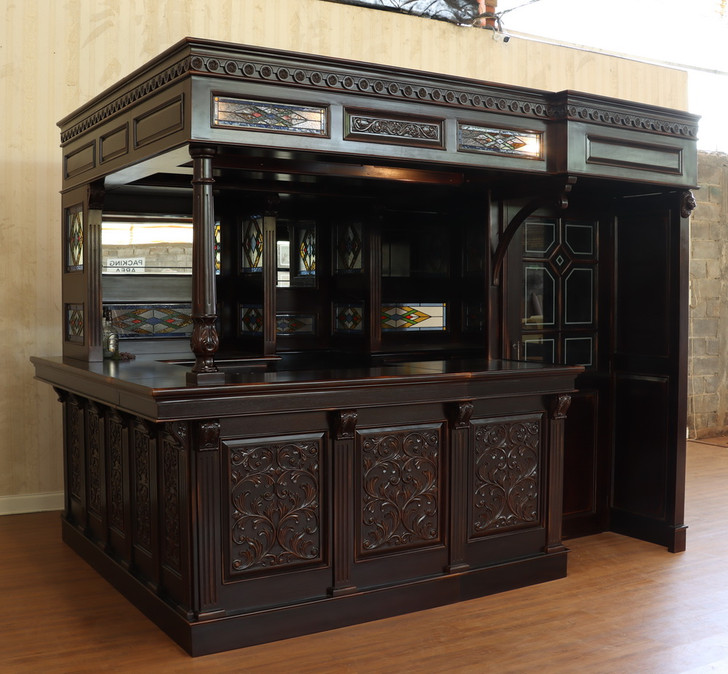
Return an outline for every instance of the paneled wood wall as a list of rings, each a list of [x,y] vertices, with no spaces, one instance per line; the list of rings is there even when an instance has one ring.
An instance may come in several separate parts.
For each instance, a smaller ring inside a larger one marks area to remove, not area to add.
[[[506,44],[494,42],[489,32],[421,18],[315,0],[218,0],[209,3],[192,0],[107,0],[98,3],[91,0],[0,0],[0,335],[3,351],[0,361],[0,514],[61,507],[61,407],[49,386],[33,381],[29,355],[58,355],[61,350],[60,271],[60,149],[56,121],[186,35],[390,64],[548,90],[572,89],[682,109],[687,108],[687,78],[686,73],[606,56],[515,39]]]

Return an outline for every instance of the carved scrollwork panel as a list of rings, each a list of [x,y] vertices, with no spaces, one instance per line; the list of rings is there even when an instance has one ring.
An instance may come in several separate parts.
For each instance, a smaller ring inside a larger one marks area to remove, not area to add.
[[[88,511],[100,516],[103,508],[103,498],[104,492],[103,485],[104,477],[102,467],[102,439],[101,434],[102,430],[100,411],[97,405],[89,401],[86,406],[86,424],[88,479],[87,498]]]
[[[322,544],[321,473],[323,442],[322,435],[228,444],[230,476],[230,573],[234,575],[247,572],[312,564],[322,560]]]
[[[474,422],[473,474],[471,518],[471,535],[476,537],[502,530],[539,524],[541,514],[540,499],[541,468],[540,464],[541,442],[541,417],[506,420],[482,421]]]
[[[162,560],[165,565],[174,570],[179,572],[181,567],[181,474],[182,466],[181,457],[187,446],[187,424],[183,422],[177,422],[166,425],[161,440],[161,462],[162,478],[161,483],[163,491],[161,501],[163,525],[162,540]]]
[[[68,479],[70,496],[78,501],[82,498],[83,484],[83,448],[84,426],[84,412],[80,402],[75,396],[69,394],[66,404],[67,415],[68,451]]]
[[[359,526],[359,553],[363,554],[429,545],[438,542],[441,537],[441,426],[408,428],[401,430],[360,432],[361,500]]]
[[[134,542],[148,551],[152,551],[152,531],[152,440],[149,428],[143,421],[137,420],[134,426],[134,518],[133,522],[134,528]]]
[[[124,438],[124,420],[115,410],[110,410],[105,417],[105,422],[107,429],[107,454],[109,482],[109,488],[108,498],[109,506],[108,510],[109,524],[121,533],[125,535],[124,504],[124,468],[123,464]]]

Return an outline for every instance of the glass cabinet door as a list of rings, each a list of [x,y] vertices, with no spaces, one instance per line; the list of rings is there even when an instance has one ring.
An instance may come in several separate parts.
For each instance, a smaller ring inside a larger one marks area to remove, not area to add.
[[[520,240],[520,248],[511,255],[507,308],[509,331],[505,352],[512,359],[542,362],[592,366],[596,365],[597,313],[598,226],[596,221],[571,220],[563,218],[531,218],[523,224]]]

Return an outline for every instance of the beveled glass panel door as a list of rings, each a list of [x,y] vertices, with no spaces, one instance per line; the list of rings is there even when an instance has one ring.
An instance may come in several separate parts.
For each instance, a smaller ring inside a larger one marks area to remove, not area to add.
[[[510,262],[516,267],[510,275],[510,283],[517,285],[517,292],[510,288],[508,305],[509,342],[506,352],[512,359],[591,366],[596,365],[597,333],[597,309],[598,223],[591,221],[579,221],[562,218],[530,218],[523,224],[521,235],[520,260],[516,259],[515,250]]]

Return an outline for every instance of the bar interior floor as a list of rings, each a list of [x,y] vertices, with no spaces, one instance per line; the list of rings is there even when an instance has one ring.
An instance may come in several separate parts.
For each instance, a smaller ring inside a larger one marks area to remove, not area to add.
[[[192,659],[61,541],[57,512],[0,517],[0,592],[5,608],[0,618],[0,669],[7,674],[89,672],[217,672],[315,673],[440,672],[554,672],[695,674],[728,671],[728,541],[725,514],[728,509],[728,437],[688,443],[686,516],[689,544],[687,552],[667,556],[663,547],[608,532],[566,542],[570,549],[569,574],[566,578],[443,607],[301,637]]]

